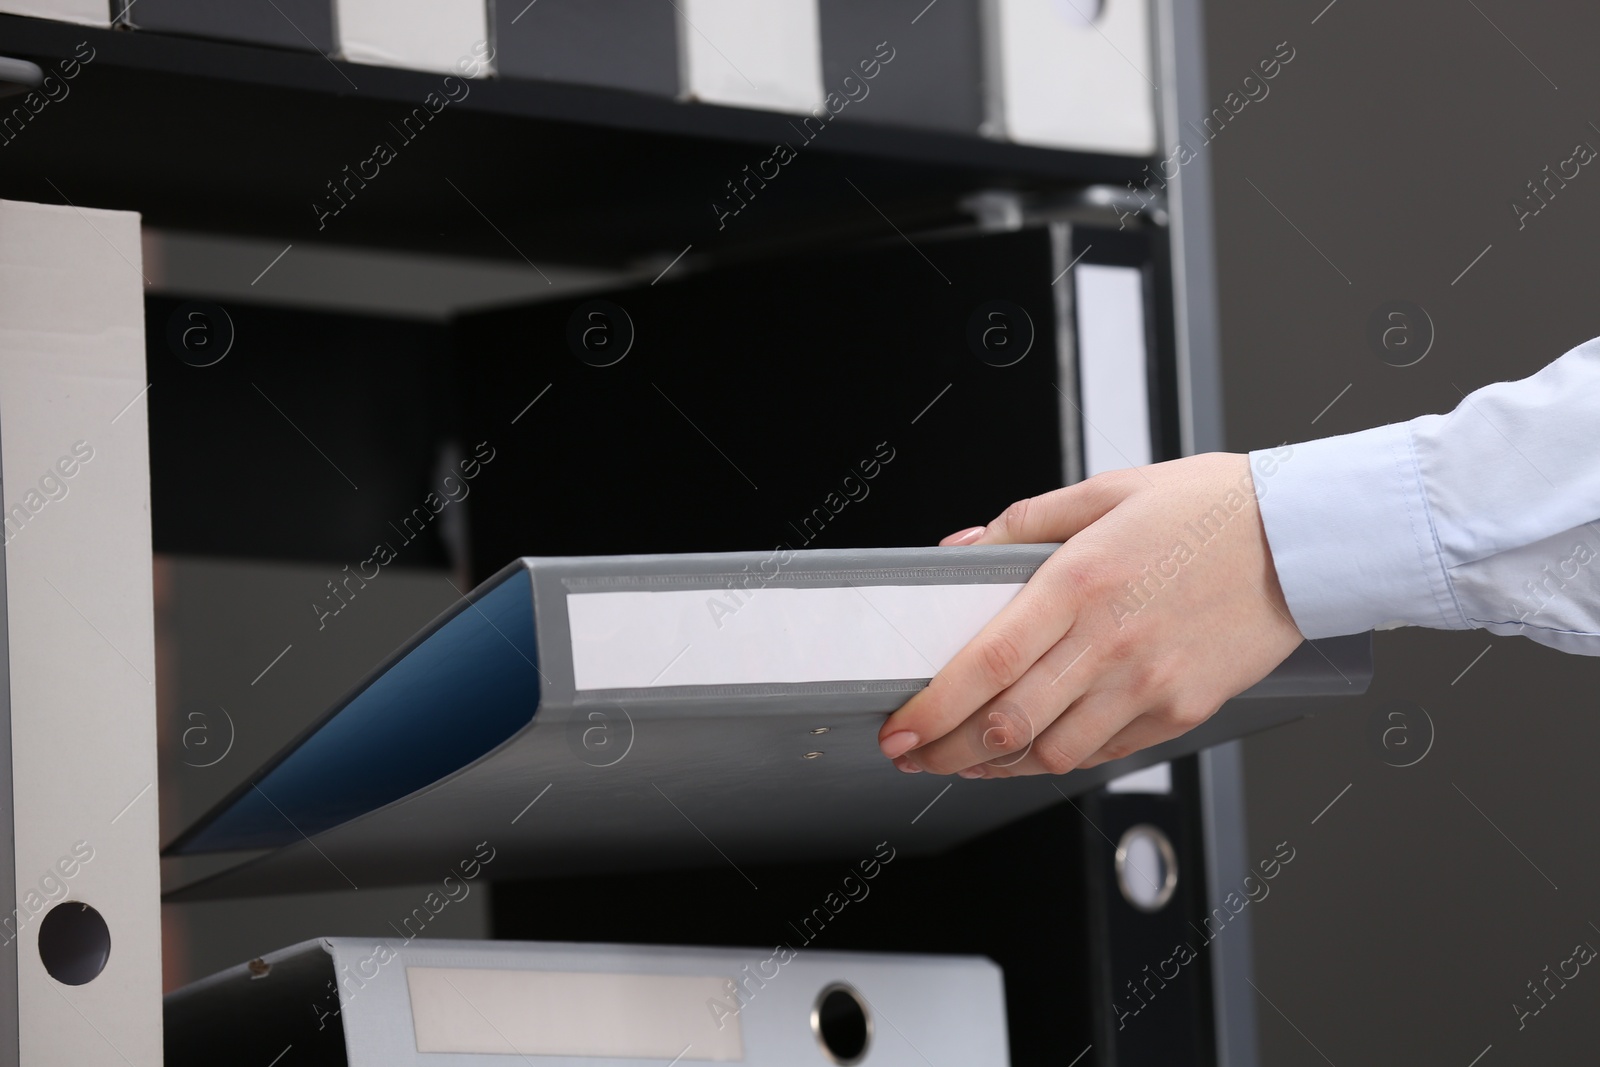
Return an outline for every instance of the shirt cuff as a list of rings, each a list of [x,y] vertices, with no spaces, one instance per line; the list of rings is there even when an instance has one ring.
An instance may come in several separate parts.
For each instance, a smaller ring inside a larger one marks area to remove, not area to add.
[[[1451,593],[1414,452],[1409,423],[1397,423],[1354,433],[1249,453],[1252,477],[1273,562],[1292,618],[1305,638],[1314,639],[1406,624],[1446,629],[1469,628]]]

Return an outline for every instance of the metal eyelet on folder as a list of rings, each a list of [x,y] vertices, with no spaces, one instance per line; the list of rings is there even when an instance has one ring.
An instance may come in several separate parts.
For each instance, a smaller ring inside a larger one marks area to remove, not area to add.
[[[1141,823],[1126,830],[1118,840],[1115,856],[1116,881],[1124,899],[1139,910],[1151,913],[1161,910],[1174,895],[1178,877],[1178,870],[1175,850],[1168,836],[1158,827],[1149,823]]]
[[[849,983],[835,982],[820,990],[810,1015],[811,1027],[827,1059],[840,1067],[851,1067],[862,1062],[870,1049],[873,1032],[873,1022],[865,1000]]]

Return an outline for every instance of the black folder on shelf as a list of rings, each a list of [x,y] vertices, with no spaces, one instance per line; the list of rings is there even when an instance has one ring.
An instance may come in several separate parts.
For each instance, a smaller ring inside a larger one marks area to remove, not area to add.
[[[862,3],[858,0],[819,0],[818,11],[821,36],[824,90],[833,94],[840,119],[941,130],[972,136],[984,128],[987,118],[986,77],[980,0],[946,0],[934,7],[923,0],[897,0],[891,3]],[[893,57],[887,65],[878,61],[885,55]]]
[[[600,86],[672,97],[680,92],[679,16],[670,5],[644,0],[611,0],[601,4],[586,0],[546,0],[537,4],[499,4],[490,6],[497,70],[501,76]]]
[[[115,0],[119,23],[136,30],[169,33],[332,54],[335,48],[333,0],[275,0],[271,3],[217,3],[213,0]]]
[[[498,573],[397,652],[318,722],[169,847],[169,854],[266,849],[272,851],[168,894],[175,900],[424,881],[462,849],[487,840],[498,850],[497,879],[826,859],[890,837],[909,855],[938,851],[1134,769],[1300,716],[1306,709],[1290,697],[1361,693],[1371,675],[1369,635],[1304,645],[1270,676],[1188,735],[1119,761],[1057,777],[943,781],[899,773],[879,753],[875,738],[884,716],[904,702],[1013,597],[1054,545],[523,559]]]

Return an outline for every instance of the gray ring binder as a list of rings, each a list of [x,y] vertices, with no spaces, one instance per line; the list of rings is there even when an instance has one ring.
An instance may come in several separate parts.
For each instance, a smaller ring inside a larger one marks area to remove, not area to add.
[[[895,771],[876,749],[876,728],[938,665],[918,677],[775,677],[718,684],[679,685],[654,659],[640,666],[641,645],[606,628],[612,615],[588,617],[573,606],[587,596],[675,597],[653,629],[700,626],[714,646],[695,669],[721,671],[718,648],[730,659],[771,653],[771,671],[831,670],[876,640],[888,658],[913,622],[892,620],[865,596],[910,590],[923,613],[965,587],[991,586],[1007,597],[1056,545],[796,551],[777,574],[749,583],[744,602],[781,615],[793,594],[854,589],[864,604],[848,616],[788,619],[790,646],[767,648],[757,640],[761,619],[703,620],[697,594],[723,595],[730,575],[749,576],[763,553],[523,559],[505,569],[402,649],[328,715],[167,849],[182,854],[268,845],[276,851],[168,894],[173,900],[404,882],[440,867],[471,838],[494,826],[506,842],[496,876],[523,878],[707,865],[791,861],[831,856],[893,832],[912,854],[938,851],[1129,771],[1297,717],[1304,709],[1286,697],[1362,692],[1372,674],[1368,635],[1303,646],[1270,676],[1191,734],[1126,759],[1062,777],[956,782],[936,817],[917,817],[932,798],[929,783]],[[621,759],[586,758],[573,732],[620,729]],[[596,678],[656,675],[651,684],[584,685],[576,667],[595,656],[591,643],[614,660],[583,667]],[[480,718],[496,724],[469,744],[463,738]],[[467,753],[459,766],[423,759],[453,751]],[[370,773],[385,758],[395,783]],[[949,655],[967,638],[946,634]],[[968,637],[988,618],[965,619]],[[821,626],[813,644],[801,624]]]

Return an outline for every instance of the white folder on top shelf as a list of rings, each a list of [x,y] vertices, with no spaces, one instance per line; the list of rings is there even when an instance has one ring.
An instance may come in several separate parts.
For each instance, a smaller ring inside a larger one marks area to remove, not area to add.
[[[821,105],[823,99],[819,21],[816,0],[762,0],[760,4],[744,0],[679,0],[679,38],[682,57],[684,92],[691,98],[707,102],[780,111],[805,112]]]
[[[111,21],[109,0],[0,0],[0,14],[9,14],[43,18],[89,25],[109,26]]]
[[[1012,140],[1046,146],[1134,156],[1150,155],[1156,148],[1155,83],[1149,0],[985,0],[992,110],[999,112],[1001,130]]]
[[[335,0],[335,23],[340,57],[353,62],[477,76],[487,72],[489,56],[487,10],[484,0]]]

